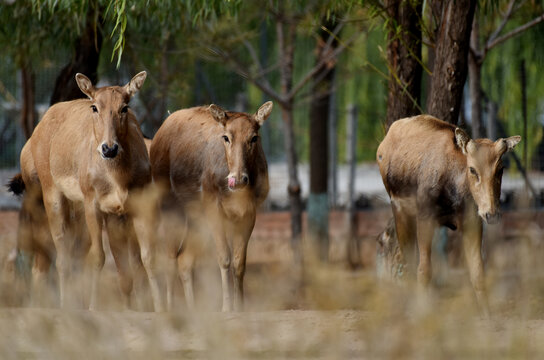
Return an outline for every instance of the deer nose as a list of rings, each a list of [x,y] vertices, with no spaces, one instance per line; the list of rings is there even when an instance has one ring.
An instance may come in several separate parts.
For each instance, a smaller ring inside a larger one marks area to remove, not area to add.
[[[487,212],[485,216],[486,218],[486,222],[489,224],[494,224],[498,223],[501,217],[499,212],[491,213]]]
[[[116,143],[113,144],[112,147],[110,147],[105,143],[103,143],[102,146],[102,155],[106,158],[113,158],[117,155],[118,151],[118,144]]]

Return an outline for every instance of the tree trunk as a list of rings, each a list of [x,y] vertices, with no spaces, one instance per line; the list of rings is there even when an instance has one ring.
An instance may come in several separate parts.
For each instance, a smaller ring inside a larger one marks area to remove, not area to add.
[[[26,139],[29,139],[37,122],[37,116],[35,108],[35,75],[33,70],[31,64],[27,63],[21,66],[22,98],[21,119],[21,126]]]
[[[98,79],[97,70],[101,46],[103,37],[99,27],[101,10],[95,2],[91,0],[87,14],[86,25],[81,35],[76,41],[74,50],[75,50],[72,60],[62,69],[56,80],[50,103],[52,105],[58,102],[71,100],[86,97],[79,88],[75,80],[76,73],[82,73],[88,77],[95,85]]]
[[[420,106],[422,70],[421,62],[421,41],[422,35],[420,25],[422,8],[421,1],[391,0],[386,0],[385,5],[389,20],[387,58],[390,75],[388,86],[388,95],[386,121],[387,130],[393,122],[401,118],[421,113]]]
[[[450,0],[444,6],[438,36],[436,42],[435,58],[431,86],[427,103],[428,113],[445,121],[456,124],[458,119],[463,90],[466,79],[470,34],[477,0]]]
[[[469,75],[469,85],[471,100],[471,111],[472,133],[472,138],[475,139],[480,138],[484,136],[484,129],[482,121],[482,107],[481,100],[482,102],[481,89],[481,73],[482,59],[480,54],[478,17],[474,15],[474,18],[470,40],[471,51],[469,51],[468,65]]]
[[[347,249],[347,259],[350,266],[354,268],[361,264],[361,243],[357,237],[358,221],[356,209],[355,188],[356,162],[357,123],[358,117],[358,110],[356,105],[350,104],[347,110],[348,116],[346,130],[347,130],[346,139],[346,161],[349,167],[348,178],[347,213],[347,226],[348,230],[346,251]]]
[[[301,255],[300,242],[302,231],[302,212],[303,208],[301,198],[301,189],[297,167],[298,162],[296,153],[293,123],[293,107],[294,99],[288,95],[292,88],[293,82],[294,50],[294,46],[296,35],[296,24],[293,20],[286,24],[281,16],[276,25],[276,29],[279,45],[279,57],[281,60],[280,73],[281,93],[283,100],[281,104],[282,116],[284,124],[285,138],[284,142],[289,176],[288,189],[291,216],[292,246],[296,262],[300,263],[302,259]]]
[[[335,68],[335,64],[332,60],[326,64],[315,74],[312,89],[312,97],[310,105],[310,191],[307,210],[308,220],[308,235],[318,251],[318,255],[321,261],[326,261],[328,258],[329,242],[328,229],[329,231],[328,182],[328,118]],[[328,31],[320,30],[316,46],[316,63],[320,63],[325,58],[334,50],[334,43],[329,49],[325,49],[329,35]],[[329,29],[333,29],[335,24],[331,22],[325,25]]]

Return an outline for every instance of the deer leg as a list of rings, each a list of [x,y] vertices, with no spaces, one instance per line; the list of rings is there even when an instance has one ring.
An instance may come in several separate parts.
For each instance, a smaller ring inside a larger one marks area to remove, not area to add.
[[[156,265],[156,223],[153,217],[139,215],[134,217],[133,221],[134,227],[140,248],[142,261],[147,274],[155,311],[160,312],[164,311],[164,308],[158,282],[158,279]]]
[[[32,273],[31,296],[31,304],[34,306],[46,306],[50,305],[48,300],[50,295],[48,285],[48,275],[51,263],[51,261],[48,255],[39,249],[35,249],[34,254]]]
[[[434,232],[437,225],[434,219],[430,217],[425,218],[417,217],[417,241],[419,252],[419,261],[417,275],[418,285],[425,287],[429,284],[432,275],[431,258],[431,249]]]
[[[234,309],[237,311],[243,311],[244,295],[243,282],[245,273],[246,263],[247,246],[255,223],[255,214],[251,217],[236,224],[232,224],[230,231],[232,235],[233,252],[234,286]]]
[[[485,286],[483,261],[481,252],[482,238],[482,222],[476,212],[476,211],[466,213],[463,223],[462,235],[463,241],[464,252],[470,276],[471,283],[475,292],[476,298],[481,311],[485,318],[489,317],[489,308],[487,294]]]
[[[225,233],[223,222],[220,216],[213,217],[209,217],[212,227],[213,235],[216,247],[216,252],[218,264],[220,268],[222,283],[222,292],[223,296],[222,311],[227,312],[232,310],[232,304],[230,284],[231,278],[231,255],[230,250]]]
[[[97,305],[97,297],[99,278],[105,261],[105,257],[102,240],[102,215],[95,206],[93,199],[86,199],[85,206],[85,217],[87,228],[89,232],[91,243],[88,255],[88,264],[90,265],[91,279],[90,295],[89,310],[95,310]]]
[[[394,278],[405,276],[405,270],[403,266],[408,266],[410,270],[414,268],[415,263],[415,246],[417,239],[417,228],[416,226],[417,222],[415,216],[412,215],[393,204],[392,208],[394,217],[397,236],[400,251],[402,255],[402,260],[403,264],[396,269],[391,269],[391,271],[398,272],[391,275]]]
[[[189,251],[185,248],[178,256],[177,260],[179,273],[183,285],[186,302],[189,310],[194,310],[195,306],[194,302],[193,281],[194,258],[194,254]]]
[[[126,229],[126,220],[118,216],[109,214],[106,219],[106,227],[111,251],[115,261],[119,277],[119,283],[121,291],[123,295],[124,304],[126,309],[130,309],[130,299],[133,286],[133,278],[130,270],[128,240],[127,236],[129,235]]]
[[[65,236],[66,220],[66,201],[61,194],[52,189],[49,191],[44,191],[44,202],[51,234],[57,253],[55,262],[58,274],[59,289],[60,307],[64,309],[67,305],[67,295],[69,276],[71,268],[70,250],[70,244],[66,243],[70,240]]]

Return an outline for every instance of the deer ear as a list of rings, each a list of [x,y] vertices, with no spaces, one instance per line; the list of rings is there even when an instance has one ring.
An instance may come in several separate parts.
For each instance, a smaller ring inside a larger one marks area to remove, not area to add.
[[[462,150],[463,154],[467,154],[467,147],[469,143],[471,140],[467,133],[463,130],[460,128],[456,128],[455,131],[455,138],[457,146]]]
[[[254,116],[255,119],[260,126],[262,126],[264,122],[269,116],[273,108],[273,101],[269,101],[265,103],[259,108]]]
[[[521,140],[521,136],[517,135],[516,136],[512,136],[508,138],[504,139],[504,140],[506,143],[507,147],[507,151],[509,151],[513,149]]]
[[[83,93],[89,97],[89,99],[93,99],[95,91],[95,89],[91,82],[89,78],[84,75],[80,73],[77,73],[75,77],[78,86]]]
[[[142,71],[134,76],[130,81],[129,83],[124,86],[125,90],[130,97],[132,97],[135,93],[139,91],[141,87],[142,87],[147,75],[146,71]]]
[[[223,110],[220,106],[213,104],[211,104],[208,108],[208,110],[214,119],[218,122],[224,126],[226,125],[227,117],[227,115],[224,109]]]

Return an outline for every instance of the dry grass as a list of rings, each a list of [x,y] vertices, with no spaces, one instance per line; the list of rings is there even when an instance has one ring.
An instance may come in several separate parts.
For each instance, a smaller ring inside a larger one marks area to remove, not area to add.
[[[488,321],[480,318],[464,266],[453,268],[435,262],[434,283],[428,292],[418,292],[410,279],[401,284],[377,283],[373,269],[350,271],[343,264],[327,265],[307,262],[302,272],[290,260],[259,262],[249,260],[246,276],[246,313],[220,314],[221,292],[219,272],[213,260],[201,261],[196,269],[195,290],[198,311],[191,313],[186,312],[181,285],[177,290],[178,309],[171,313],[136,312],[123,310],[114,265],[109,257],[101,279],[100,311],[21,307],[25,300],[24,283],[15,281],[9,269],[4,268],[6,256],[14,242],[13,217],[9,214],[11,226],[0,225],[0,263],[3,267],[0,294],[0,359],[7,359],[237,359],[335,359],[346,358],[369,359],[482,359],[544,359],[544,252],[540,227],[534,222],[528,222],[506,236],[490,228],[486,231],[487,279],[493,316]],[[141,308],[150,308],[150,298],[146,286],[136,288]],[[285,240],[276,239],[278,246],[283,246]]]

